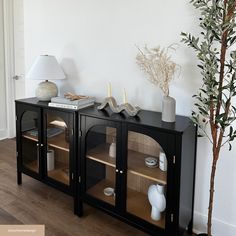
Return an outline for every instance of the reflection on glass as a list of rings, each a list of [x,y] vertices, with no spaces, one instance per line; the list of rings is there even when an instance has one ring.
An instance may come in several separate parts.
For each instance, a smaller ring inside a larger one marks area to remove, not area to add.
[[[49,177],[64,184],[69,185],[69,175],[70,177],[69,168],[69,134],[68,129],[66,123],[61,117],[55,116],[51,113],[47,113],[46,118],[47,124],[47,128],[46,132],[47,136],[47,155],[46,159],[47,173],[48,177]]]
[[[137,132],[129,131],[128,134],[128,142],[127,163],[128,167],[127,176],[127,202],[126,207],[128,212],[153,224],[163,228],[165,227],[165,213],[163,209],[165,209],[165,194],[167,182],[167,171],[162,171],[159,167],[159,157],[160,153],[164,153],[157,141],[150,137],[146,135]],[[158,202],[162,198],[162,209],[157,208],[160,210],[159,219],[157,216],[158,214],[153,213],[152,209],[156,210],[151,205],[149,199],[153,199],[153,193],[155,194],[154,199],[158,198]],[[159,195],[152,189],[157,189],[163,189],[163,193],[160,198]],[[152,192],[148,195],[148,192]]]
[[[22,154],[23,166],[30,170],[38,173],[39,171],[38,150],[38,116],[36,112],[28,111],[26,111],[23,115],[21,121],[21,131],[22,139],[21,137],[22,143]]]
[[[116,174],[115,170],[116,166],[116,129],[114,128],[102,126],[95,126],[87,132],[86,143],[87,144],[86,151],[86,190],[88,194],[96,198],[106,202],[112,205],[115,205],[115,178]]]

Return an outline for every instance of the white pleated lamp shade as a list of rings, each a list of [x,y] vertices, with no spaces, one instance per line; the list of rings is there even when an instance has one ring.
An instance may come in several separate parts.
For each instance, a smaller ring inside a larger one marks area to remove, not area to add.
[[[58,80],[65,79],[65,75],[63,71],[57,61],[55,57],[50,55],[40,55],[36,60],[27,74],[27,78],[41,80]]]

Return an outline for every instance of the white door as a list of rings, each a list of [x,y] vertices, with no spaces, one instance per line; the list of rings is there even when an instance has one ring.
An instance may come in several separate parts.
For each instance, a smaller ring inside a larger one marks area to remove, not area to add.
[[[13,13],[14,39],[13,37],[14,45],[14,56],[13,60],[14,64],[14,75],[13,77],[14,81],[15,93],[14,91],[15,99],[25,98],[25,82],[24,73],[25,75],[24,69],[25,65],[24,48],[24,11],[23,0],[13,0]]]
[[[25,95],[24,63],[24,19],[23,0],[0,0],[0,79],[0,139],[6,138],[10,138],[15,136],[15,99],[23,98]]]
[[[6,88],[5,69],[5,59],[4,40],[4,21],[3,4],[3,0],[0,0],[0,139],[6,138],[7,136],[8,127],[7,122],[7,109]]]

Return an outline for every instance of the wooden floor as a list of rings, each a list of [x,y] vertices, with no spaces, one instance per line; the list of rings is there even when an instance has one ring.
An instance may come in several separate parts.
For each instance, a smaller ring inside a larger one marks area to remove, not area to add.
[[[144,236],[146,234],[100,211],[85,205],[84,215],[81,219],[73,214],[73,201],[72,197],[68,196],[29,177],[23,175],[23,184],[19,187],[16,182],[15,140],[4,140],[0,142],[0,224],[44,224],[46,229],[46,236],[112,236],[127,235]]]

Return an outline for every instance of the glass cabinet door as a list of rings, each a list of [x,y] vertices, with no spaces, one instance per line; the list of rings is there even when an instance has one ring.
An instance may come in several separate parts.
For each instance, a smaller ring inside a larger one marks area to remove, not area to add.
[[[21,143],[22,163],[23,167],[32,171],[36,173],[39,173],[39,127],[39,121],[38,112],[34,111],[25,111],[22,116],[20,121],[21,123],[20,127],[21,127],[20,133],[21,137]]]
[[[152,224],[164,229],[165,227],[166,192],[167,188],[167,161],[166,156],[162,148],[156,140],[144,134],[131,131],[128,131],[128,139],[127,162],[127,194],[126,211],[131,214],[136,216]]]
[[[85,190],[87,194],[95,198],[114,206],[116,198],[116,157],[117,153],[116,150],[117,132],[116,128],[100,125],[96,125],[87,132],[86,137],[86,156],[85,160],[86,170],[86,179]]]
[[[45,136],[46,142],[46,159],[45,163],[47,176],[52,179],[66,185],[70,185],[70,145],[69,130],[66,121],[62,117],[58,115],[54,112],[46,112],[46,138]]]

